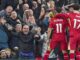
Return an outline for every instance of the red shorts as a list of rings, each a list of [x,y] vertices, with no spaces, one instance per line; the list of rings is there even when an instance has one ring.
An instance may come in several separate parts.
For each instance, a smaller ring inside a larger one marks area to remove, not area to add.
[[[61,50],[67,50],[67,41],[66,36],[62,35],[63,36],[59,35],[54,35],[51,41],[50,42],[50,47],[51,49],[55,49],[57,45],[61,44],[60,45]]]
[[[80,43],[80,33],[76,33],[78,34],[70,34],[70,50],[75,50],[78,46]]]

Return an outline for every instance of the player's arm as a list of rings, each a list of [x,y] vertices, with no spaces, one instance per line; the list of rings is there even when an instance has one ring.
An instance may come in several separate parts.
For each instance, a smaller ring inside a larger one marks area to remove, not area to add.
[[[53,28],[53,24],[54,26],[53,22],[54,24],[53,20],[50,20],[48,29],[47,33],[48,43],[47,42],[48,46],[48,50],[51,51],[50,46],[50,39]]]
[[[68,38],[68,50],[70,50],[70,42]],[[71,27],[71,22],[69,17],[67,20],[68,20],[68,23]],[[69,34],[69,25],[67,29],[68,29],[68,36]],[[69,39],[69,36],[68,37]]]
[[[47,50],[50,51],[51,51],[50,46],[50,39],[52,31],[52,28],[48,28],[47,34],[48,40],[48,44],[47,42],[48,45]]]
[[[51,34],[53,29],[54,23],[52,18],[49,23],[49,25],[47,33],[48,38],[50,41]]]
[[[71,26],[71,20],[70,22],[71,18],[69,14],[70,13],[67,13],[66,16],[67,22],[68,20],[68,25]]]
[[[48,35],[48,39],[50,39],[51,34],[52,30],[52,28],[48,28],[47,35]]]
[[[70,18],[67,19],[70,26],[71,26]]]

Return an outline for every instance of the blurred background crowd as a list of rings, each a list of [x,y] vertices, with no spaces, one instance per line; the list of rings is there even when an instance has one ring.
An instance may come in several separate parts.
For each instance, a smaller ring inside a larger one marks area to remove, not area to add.
[[[58,7],[63,9],[63,13],[65,11],[64,6],[69,4],[74,3],[80,4],[80,0],[0,0],[0,59],[10,59],[17,58],[22,60],[22,59],[27,57],[24,56],[28,56],[27,59],[29,60],[30,59],[35,60],[35,57],[38,56],[43,56],[46,48],[47,36],[47,31],[50,18],[52,18],[56,13],[56,8],[58,8]]]

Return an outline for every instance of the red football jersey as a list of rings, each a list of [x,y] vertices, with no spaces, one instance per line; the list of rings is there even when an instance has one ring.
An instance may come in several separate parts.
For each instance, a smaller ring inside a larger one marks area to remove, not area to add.
[[[58,14],[50,20],[49,28],[53,28],[54,31],[53,34],[59,34],[57,35],[61,34],[59,35],[64,34],[66,33],[66,28],[68,27],[68,23],[67,19],[66,14]]]
[[[60,43],[60,49],[63,50],[67,50],[67,46],[66,33],[66,28],[68,27],[68,23],[67,19],[66,14],[57,14],[56,16],[51,19],[49,26],[49,28],[53,28],[53,32],[51,41],[50,42],[50,48],[53,49],[55,48],[58,43]]]
[[[70,30],[70,34],[72,32],[73,33],[77,33],[75,32],[79,33],[80,31],[80,13],[68,13],[68,15],[70,19],[70,24],[69,28]]]

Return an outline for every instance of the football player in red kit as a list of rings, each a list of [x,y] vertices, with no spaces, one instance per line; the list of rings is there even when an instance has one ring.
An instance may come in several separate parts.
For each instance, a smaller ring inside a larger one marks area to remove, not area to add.
[[[78,59],[78,58],[80,54],[79,55],[77,51],[76,54],[77,55],[73,54],[75,53],[77,44],[80,42],[80,18],[79,5],[75,4],[72,5],[68,7],[72,7],[73,11],[72,13],[68,13],[68,15],[70,19],[69,33],[70,35],[69,41],[70,45],[69,43],[70,49],[70,60],[75,60],[75,57],[76,55],[76,60],[79,60],[80,60],[80,59]]]
[[[57,47],[56,46],[60,44],[60,47],[63,53],[64,59],[65,60],[69,60],[67,52],[66,53],[67,47],[67,43],[66,30],[68,26],[68,21],[66,15],[67,14],[60,13],[62,11],[57,11],[60,12],[54,16],[56,17],[53,17],[50,21],[48,32],[48,37],[50,37],[51,33],[51,32],[53,29],[52,38],[50,42],[50,46],[51,50],[53,50]]]

